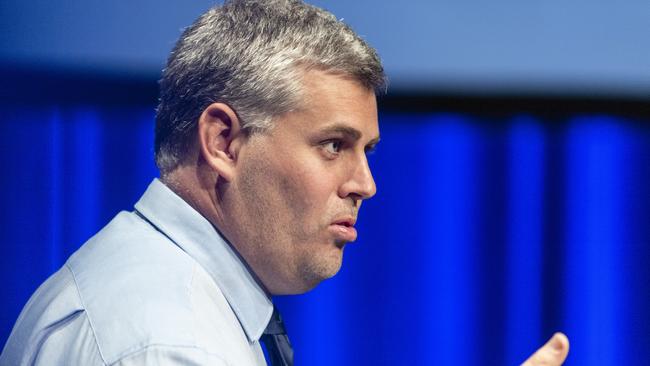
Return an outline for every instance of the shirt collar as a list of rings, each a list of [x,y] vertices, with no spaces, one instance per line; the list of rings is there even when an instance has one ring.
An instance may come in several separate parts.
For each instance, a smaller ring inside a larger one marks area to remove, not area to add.
[[[255,342],[260,338],[270,319],[273,311],[273,306],[271,301],[249,271],[239,256],[220,234],[210,222],[170,189],[157,179],[154,179],[140,199],[135,205],[135,209],[184,251],[198,262],[210,275],[222,292],[241,324],[250,342]]]

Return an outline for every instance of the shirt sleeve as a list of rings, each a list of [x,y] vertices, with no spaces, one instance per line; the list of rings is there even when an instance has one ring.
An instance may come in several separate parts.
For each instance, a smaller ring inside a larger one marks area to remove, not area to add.
[[[193,347],[174,346],[162,345],[151,345],[132,354],[126,355],[119,360],[111,364],[111,366],[141,366],[146,365],[177,366],[201,366],[205,365],[226,366],[231,366],[217,355],[209,353],[201,348]]]

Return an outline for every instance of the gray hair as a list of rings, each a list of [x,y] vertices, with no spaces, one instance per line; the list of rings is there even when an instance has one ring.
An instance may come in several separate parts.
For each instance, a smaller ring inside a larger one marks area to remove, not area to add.
[[[348,26],[334,17],[331,13],[298,0],[233,0],[211,9],[202,15],[182,33],[170,55],[160,83],[160,99],[156,114],[155,147],[156,164],[163,173],[172,170],[183,162],[187,154],[195,145],[198,119],[205,108],[215,102],[222,102],[233,108],[241,122],[242,130],[248,133],[269,130],[273,118],[300,107],[302,88],[300,74],[309,69],[317,69],[349,76],[377,94],[382,92],[386,84],[385,74],[377,53]]]

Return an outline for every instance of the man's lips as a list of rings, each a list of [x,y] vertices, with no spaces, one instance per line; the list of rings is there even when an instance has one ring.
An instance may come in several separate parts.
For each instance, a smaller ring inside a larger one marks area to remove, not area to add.
[[[354,226],[355,221],[353,217],[348,217],[335,220],[329,227],[330,230],[335,236],[338,240],[346,242],[352,242],[356,240],[357,236],[357,232]]]

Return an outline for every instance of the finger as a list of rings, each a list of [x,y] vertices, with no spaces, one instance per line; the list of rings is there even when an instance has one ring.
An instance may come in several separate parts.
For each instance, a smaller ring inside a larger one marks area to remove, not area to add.
[[[569,342],[567,337],[563,334],[558,332],[554,334],[552,338],[543,346],[539,349],[528,359],[521,366],[557,366],[562,365],[568,354],[569,350]]]

